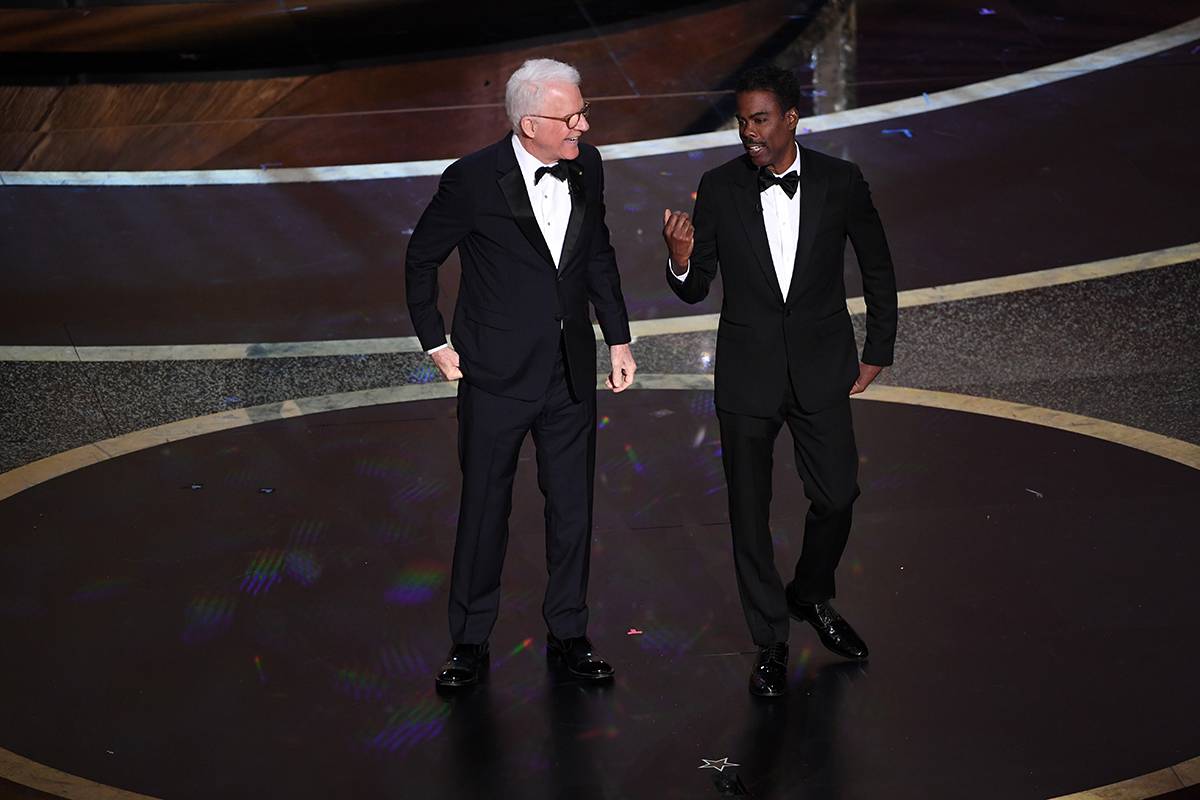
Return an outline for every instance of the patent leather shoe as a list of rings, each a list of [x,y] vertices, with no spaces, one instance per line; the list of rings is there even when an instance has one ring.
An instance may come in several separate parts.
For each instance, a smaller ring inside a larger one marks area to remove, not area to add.
[[[585,636],[560,639],[552,634],[547,634],[548,655],[561,659],[570,675],[576,678],[595,681],[609,680],[613,677],[614,669],[610,664],[596,654],[590,640]]]
[[[868,649],[866,644],[849,623],[836,611],[828,600],[811,603],[801,603],[788,598],[789,613],[797,620],[809,623],[816,631],[823,645],[832,652],[845,658],[861,660],[868,658]]]
[[[756,663],[750,675],[749,688],[752,695],[763,697],[778,697],[786,692],[787,678],[788,644],[784,642],[778,642],[771,645],[760,647]]]
[[[438,688],[447,689],[454,689],[473,685],[477,683],[487,663],[489,655],[488,642],[480,644],[465,644],[457,643],[452,646],[446,659],[435,679]]]

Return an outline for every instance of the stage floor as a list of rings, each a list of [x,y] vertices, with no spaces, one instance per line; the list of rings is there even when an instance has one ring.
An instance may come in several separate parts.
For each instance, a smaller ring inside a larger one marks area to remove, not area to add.
[[[601,396],[590,634],[619,672],[611,688],[583,687],[546,663],[540,605],[545,578],[540,499],[529,445],[521,460],[491,673],[483,685],[450,698],[438,697],[431,678],[447,647],[446,594],[458,494],[453,398],[320,413],[189,438],[123,456],[33,487],[1,503],[0,631],[7,653],[0,740],[13,750],[76,775],[158,797],[364,797],[683,798],[716,796],[715,780],[739,780],[755,797],[1041,798],[1158,769],[1193,755],[1200,690],[1186,666],[1200,659],[1194,627],[1200,542],[1183,531],[1200,482],[1192,469],[1134,449],[1060,430],[973,414],[885,402],[855,402],[863,493],[840,575],[839,606],[871,643],[869,663],[845,663],[823,650],[810,629],[793,625],[790,694],[779,702],[756,700],[744,688],[753,656],[734,585],[715,416],[708,391],[660,390]],[[798,553],[805,505],[786,433],[778,440],[773,518],[778,563],[786,575]],[[717,772],[701,765],[724,757],[739,765]]]

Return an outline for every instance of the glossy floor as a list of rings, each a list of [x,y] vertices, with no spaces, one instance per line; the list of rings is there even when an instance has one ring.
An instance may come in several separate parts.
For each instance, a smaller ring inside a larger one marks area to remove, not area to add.
[[[494,656],[486,684],[449,700],[436,695],[431,677],[448,643],[444,613],[458,489],[452,399],[328,413],[200,437],[129,455],[35,487],[0,504],[6,544],[0,564],[0,633],[9,651],[0,735],[8,748],[80,776],[160,797],[355,796],[678,798],[718,795],[713,780],[735,776],[760,797],[1045,797],[1148,771],[1189,757],[1200,694],[1188,673],[1146,653],[1169,648],[1173,665],[1200,658],[1191,617],[1200,595],[1190,576],[1200,550],[1178,529],[1198,485],[1195,471],[1144,453],[1064,432],[967,414],[883,403],[856,403],[864,492],[841,573],[840,606],[873,647],[869,664],[845,664],[823,650],[810,630],[794,625],[790,696],[776,704],[754,701],[744,688],[752,659],[733,581],[715,420],[709,392],[642,391],[601,398],[590,633],[620,672],[610,689],[582,687],[545,662],[540,604],[545,579],[540,514],[531,452],[521,462]],[[804,507],[785,435],[777,451],[774,523],[778,562],[785,570],[798,553]],[[723,757],[740,766],[715,774],[700,765]]]

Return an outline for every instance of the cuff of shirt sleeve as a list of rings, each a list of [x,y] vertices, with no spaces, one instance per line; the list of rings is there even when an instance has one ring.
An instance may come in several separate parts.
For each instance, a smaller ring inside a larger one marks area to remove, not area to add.
[[[676,274],[672,268],[670,258],[668,258],[668,271],[672,277],[681,282],[685,282],[690,272],[690,260],[686,266],[685,271],[682,275]]]
[[[450,346],[448,342],[426,351],[427,355],[431,355]]]

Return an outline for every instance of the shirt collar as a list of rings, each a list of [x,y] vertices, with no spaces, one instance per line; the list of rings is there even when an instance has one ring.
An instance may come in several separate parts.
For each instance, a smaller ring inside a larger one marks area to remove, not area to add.
[[[792,165],[788,168],[788,172],[794,171],[799,174],[801,167],[800,150],[798,144],[794,142],[795,150],[795,157]],[[771,169],[772,174],[776,175],[776,177],[782,177],[783,174],[776,173]]]
[[[544,164],[524,147],[516,133],[512,134],[512,144],[518,164],[527,185],[534,185],[535,181],[536,170],[543,166],[549,166]]]

